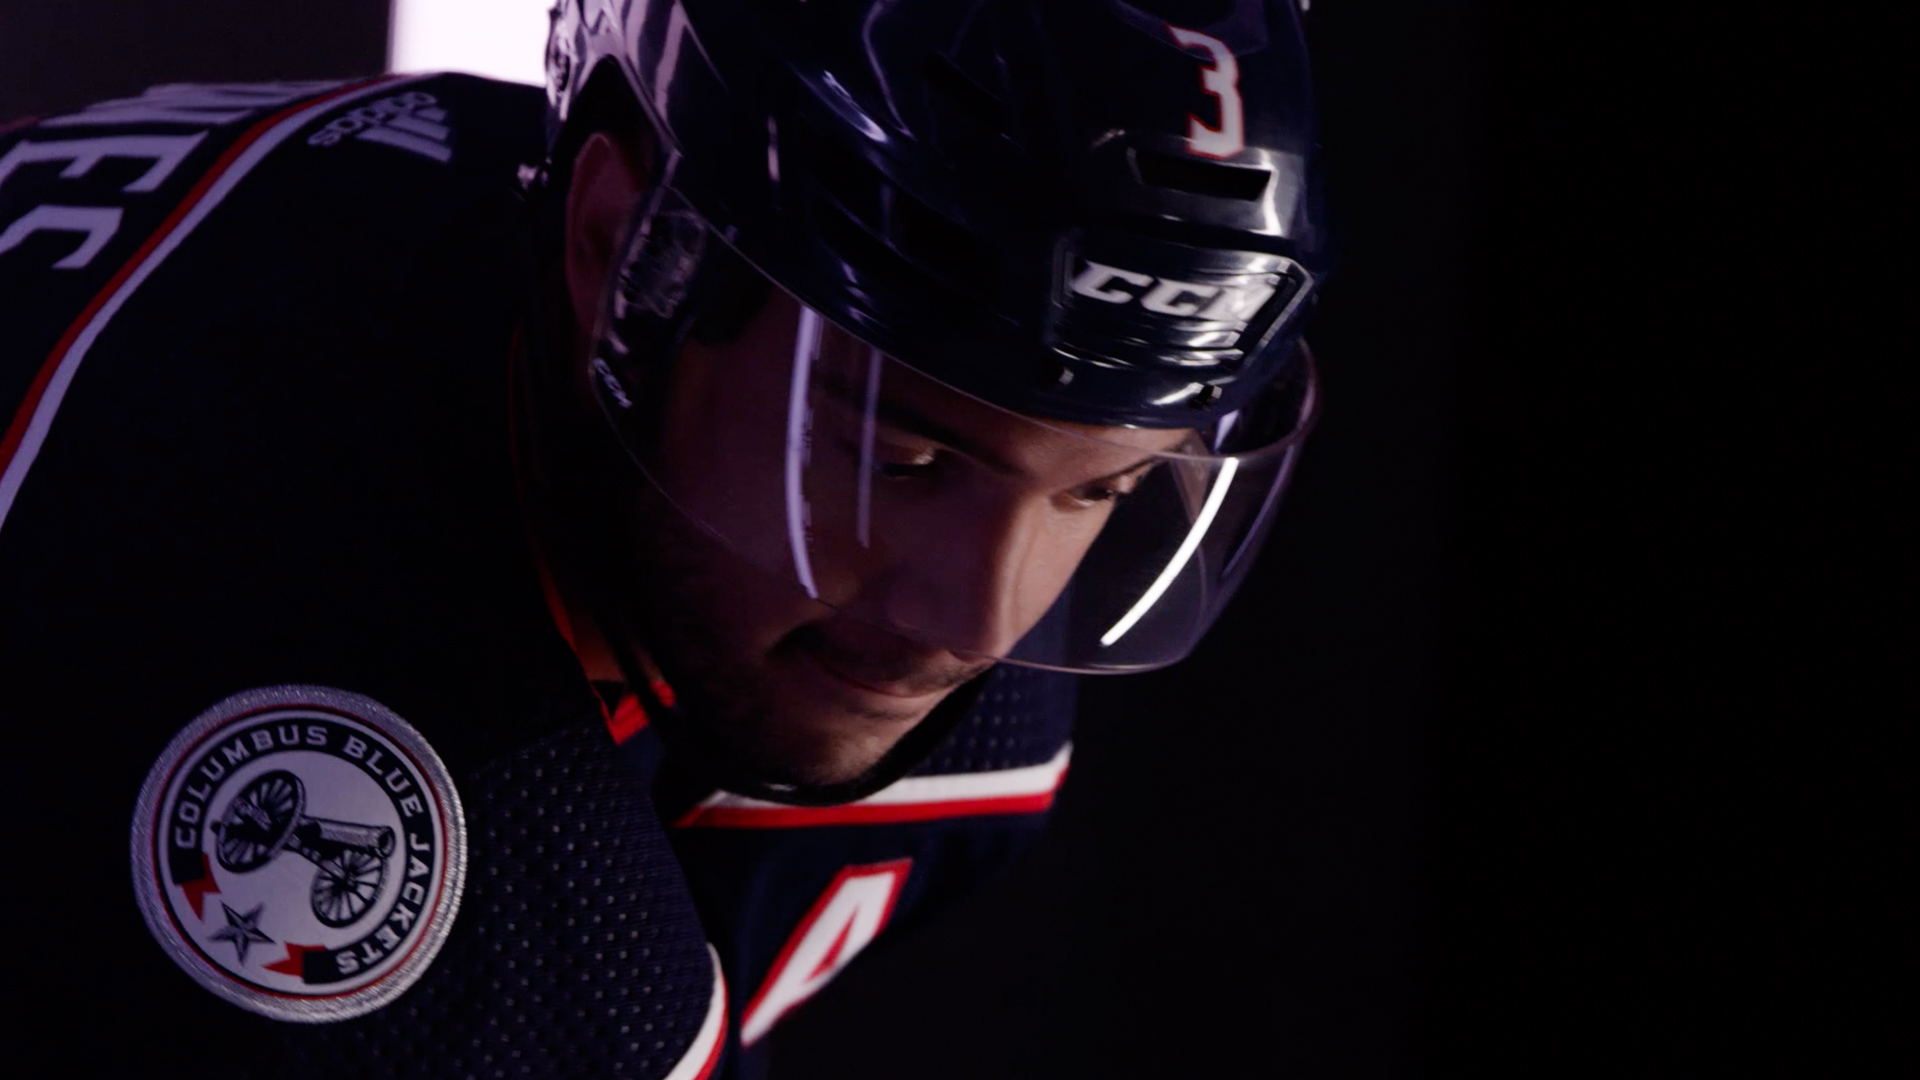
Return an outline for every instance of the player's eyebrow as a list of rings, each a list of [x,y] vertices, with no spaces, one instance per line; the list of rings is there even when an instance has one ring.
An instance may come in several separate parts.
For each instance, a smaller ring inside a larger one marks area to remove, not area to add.
[[[1095,483],[1120,479],[1130,474],[1137,473],[1143,473],[1159,465],[1162,459],[1158,455],[1146,457],[1119,470],[1087,482]]]
[[[943,445],[978,461],[1002,475],[1031,479],[1037,478],[1029,470],[1008,461],[995,451],[967,435],[937,421],[910,404],[886,399],[883,394],[876,403],[877,418],[890,426]],[[864,411],[864,400],[839,373],[821,372],[820,383],[834,399],[857,415]],[[1118,479],[1159,462],[1159,456],[1150,454],[1122,468],[1084,482],[1090,484]]]
[[[876,403],[876,417],[891,426],[940,444],[981,462],[997,472],[1007,475],[1032,478],[1027,470],[1008,461],[995,451],[969,436],[935,420],[912,405],[881,396]],[[833,398],[858,415],[865,413],[864,399],[839,374],[822,372],[820,382]]]

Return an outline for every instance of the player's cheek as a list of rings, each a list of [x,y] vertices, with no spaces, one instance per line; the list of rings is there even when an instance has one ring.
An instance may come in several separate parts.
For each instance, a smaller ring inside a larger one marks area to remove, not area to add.
[[[650,457],[649,466],[670,499],[689,516],[725,538],[725,542],[751,562],[765,568],[780,567],[785,556],[785,530],[777,527],[784,503],[784,426],[752,398],[726,403],[711,399],[706,386],[696,386],[678,408],[682,418],[661,431],[659,451]]]

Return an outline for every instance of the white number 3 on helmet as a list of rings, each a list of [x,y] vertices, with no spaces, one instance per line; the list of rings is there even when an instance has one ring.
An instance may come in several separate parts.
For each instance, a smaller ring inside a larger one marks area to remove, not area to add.
[[[1219,101],[1219,127],[1209,126],[1197,115],[1189,114],[1188,144],[1191,152],[1208,157],[1223,158],[1234,156],[1244,149],[1243,108],[1238,86],[1238,66],[1232,53],[1222,41],[1203,33],[1169,25],[1168,29],[1175,42],[1184,48],[1205,50],[1211,62],[1200,67],[1202,90]]]

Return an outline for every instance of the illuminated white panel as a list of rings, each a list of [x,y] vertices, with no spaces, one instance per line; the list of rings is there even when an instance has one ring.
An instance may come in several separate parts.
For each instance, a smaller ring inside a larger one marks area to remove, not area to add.
[[[516,82],[539,85],[544,83],[544,52],[553,0],[393,0],[388,70],[403,73],[449,71],[465,72]]]

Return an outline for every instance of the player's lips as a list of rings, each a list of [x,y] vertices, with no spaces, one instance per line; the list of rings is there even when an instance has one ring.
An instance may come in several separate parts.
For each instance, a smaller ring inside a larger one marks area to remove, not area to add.
[[[830,677],[858,690],[904,701],[910,701],[939,696],[947,691],[943,689],[931,691],[905,689],[905,684],[897,682],[874,684],[855,678],[836,667],[829,661],[811,649],[805,651],[807,657]]]
[[[902,703],[924,701],[942,696],[952,689],[952,685],[943,680],[939,686],[929,689],[925,679],[880,680],[856,677],[814,648],[801,648],[807,660],[832,679],[852,689],[871,695],[886,697]]]

